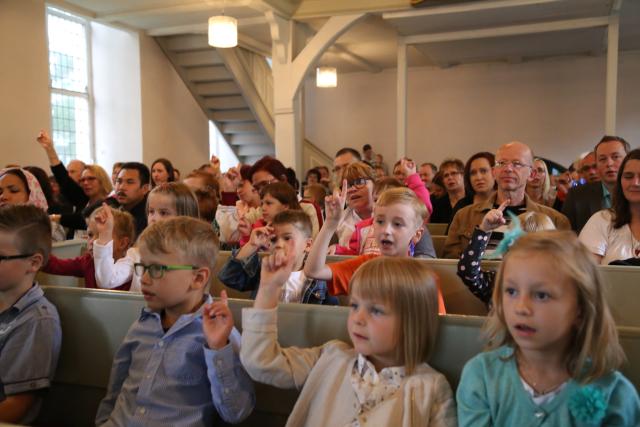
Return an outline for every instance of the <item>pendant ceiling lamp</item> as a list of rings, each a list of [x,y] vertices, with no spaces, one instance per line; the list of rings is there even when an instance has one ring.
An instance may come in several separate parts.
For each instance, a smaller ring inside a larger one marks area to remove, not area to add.
[[[337,69],[334,67],[318,67],[316,71],[316,86],[320,88],[330,88],[337,87]]]
[[[221,48],[229,48],[237,46],[238,42],[237,19],[225,15],[211,16],[208,21],[208,44],[214,47]]]

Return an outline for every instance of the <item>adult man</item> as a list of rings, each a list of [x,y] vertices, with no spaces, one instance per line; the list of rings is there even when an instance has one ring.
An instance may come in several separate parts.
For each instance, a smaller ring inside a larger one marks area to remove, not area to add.
[[[374,168],[376,167],[376,162],[372,148],[370,144],[365,144],[362,149],[363,153],[363,157],[362,158],[363,160]]]
[[[427,189],[431,190],[431,184],[435,175],[437,172],[437,166],[432,163],[425,163],[421,164],[418,172],[422,181]]]
[[[439,168],[443,178],[443,181],[446,192],[444,196],[438,198],[432,197],[433,212],[430,219],[430,223],[450,223],[452,219],[453,209],[457,202],[465,196],[464,175],[464,163],[458,159],[447,159],[441,163]]]
[[[86,167],[85,163],[79,160],[71,160],[67,165],[67,172],[70,177],[78,184],[81,177],[82,172]]]
[[[348,165],[362,160],[359,152],[351,147],[346,147],[339,150],[336,154],[334,158],[334,179],[337,186],[340,187],[341,183],[342,170]]]
[[[563,214],[567,216],[571,224],[572,229],[579,233],[590,217],[597,211],[611,207],[611,193],[614,189],[619,168],[625,156],[630,150],[629,143],[619,136],[604,136],[596,146],[594,150],[597,167],[597,173],[600,178],[601,182],[595,182],[574,188],[569,191],[563,206]]]
[[[600,176],[598,175],[598,171],[596,157],[595,152],[592,151],[587,154],[580,160],[579,165],[579,173],[581,178],[587,183],[600,182]]]
[[[570,229],[570,224],[566,217],[551,208],[536,203],[529,199],[525,192],[526,184],[532,177],[533,166],[533,155],[531,149],[526,145],[520,142],[511,142],[500,147],[497,152],[493,174],[497,183],[497,192],[490,199],[467,206],[457,212],[451,223],[444,249],[444,258],[458,258],[462,250],[468,244],[474,228],[480,224],[485,214],[490,210],[499,206],[504,202],[508,201],[507,210],[517,215],[529,211],[535,211],[547,214],[558,229]],[[488,248],[493,249],[502,238],[508,224],[493,231]]]
[[[123,164],[116,180],[115,191],[116,198],[121,208],[129,212],[135,219],[137,236],[147,227],[146,202],[150,184],[150,173],[148,167],[142,163],[134,162],[128,162]]]

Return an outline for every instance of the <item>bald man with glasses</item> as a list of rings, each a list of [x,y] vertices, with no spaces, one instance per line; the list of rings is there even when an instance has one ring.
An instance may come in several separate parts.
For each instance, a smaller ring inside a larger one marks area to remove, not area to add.
[[[451,222],[444,248],[443,258],[458,258],[471,239],[474,230],[481,222],[486,213],[492,209],[496,209],[501,205],[506,202],[505,210],[517,215],[530,211],[536,211],[546,214],[558,229],[570,229],[570,222],[565,216],[553,209],[533,202],[526,194],[525,190],[527,182],[533,177],[533,153],[527,145],[520,142],[511,142],[500,147],[497,151],[493,174],[497,183],[497,192],[490,199],[467,206],[458,211]],[[494,249],[502,238],[509,224],[508,214],[504,213],[507,224],[494,230],[491,234],[488,250]]]

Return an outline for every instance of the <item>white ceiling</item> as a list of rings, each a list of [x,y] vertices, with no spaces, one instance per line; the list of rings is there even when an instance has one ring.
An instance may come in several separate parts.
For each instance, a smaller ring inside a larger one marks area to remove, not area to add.
[[[394,12],[370,14],[337,40],[336,46],[321,57],[321,64],[338,66],[340,72],[375,71],[396,66],[398,37],[422,34],[443,33],[534,23],[608,16],[616,0],[469,0],[450,3],[442,1],[418,9],[408,8]],[[271,42],[269,27],[263,13],[269,2],[257,0],[130,0],[67,0],[61,2],[81,9],[96,19],[144,31],[151,35],[205,33],[208,16],[222,13],[239,18],[241,39],[267,49]],[[408,53],[410,66],[433,65],[447,67],[469,62],[522,61],[553,56],[582,54],[597,55],[606,53],[606,30],[601,27],[512,36],[419,44],[411,45]],[[640,50],[640,0],[623,0],[620,12],[620,50]],[[328,18],[297,19],[310,36],[321,27]]]

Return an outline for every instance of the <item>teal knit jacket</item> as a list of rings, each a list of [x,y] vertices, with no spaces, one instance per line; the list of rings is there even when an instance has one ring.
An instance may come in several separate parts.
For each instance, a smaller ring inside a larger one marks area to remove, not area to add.
[[[640,401],[636,389],[620,372],[616,371],[584,386],[571,379],[559,394],[549,402],[539,406],[535,404],[524,388],[519,375],[512,348],[504,346],[492,351],[479,354],[465,365],[457,392],[458,421],[460,427],[469,426],[478,427],[487,426],[512,427],[556,426],[560,427],[583,426],[640,426]]]

